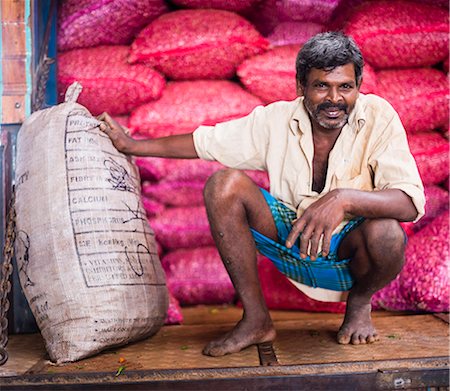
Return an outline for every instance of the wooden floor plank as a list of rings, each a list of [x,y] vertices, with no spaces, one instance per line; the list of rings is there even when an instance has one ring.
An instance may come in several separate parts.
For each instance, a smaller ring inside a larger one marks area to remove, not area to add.
[[[206,343],[230,330],[242,315],[242,309],[231,306],[201,306],[190,308],[184,308],[185,324],[181,325],[163,327],[158,334],[145,340],[112,350],[106,351],[93,357],[73,363],[57,366],[52,365],[47,359],[42,337],[38,335],[11,335],[8,347],[10,358],[7,364],[0,368],[0,376],[12,376],[28,373],[41,374],[110,372],[115,373],[121,365],[120,358],[125,358],[125,370],[146,370],[260,367],[260,361],[257,347],[252,347],[239,353],[217,358],[203,356],[200,352]],[[293,311],[271,311],[277,331],[277,338],[273,345],[278,363],[283,366],[357,362],[376,360],[387,360],[435,357],[445,357],[449,356],[448,337],[448,324],[432,315],[415,315],[384,312],[374,312],[374,322],[380,336],[380,341],[374,344],[364,346],[340,345],[336,343],[336,335],[344,314],[312,313]]]

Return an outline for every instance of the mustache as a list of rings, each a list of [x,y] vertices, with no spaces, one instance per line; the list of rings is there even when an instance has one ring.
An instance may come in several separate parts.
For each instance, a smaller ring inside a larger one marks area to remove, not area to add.
[[[348,105],[344,103],[332,104],[334,103],[329,102],[325,102],[320,104],[317,106],[317,112],[322,111],[320,110],[335,109],[345,111],[347,114],[348,106]]]

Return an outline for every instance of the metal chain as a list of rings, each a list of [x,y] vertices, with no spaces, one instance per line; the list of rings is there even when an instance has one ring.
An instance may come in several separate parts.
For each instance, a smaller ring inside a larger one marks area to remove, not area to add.
[[[10,304],[9,302],[8,295],[11,289],[11,284],[10,277],[13,271],[12,259],[14,255],[14,244],[16,236],[15,190],[13,185],[12,193],[7,218],[7,225],[5,235],[5,244],[3,250],[3,263],[1,268],[0,287],[0,366],[6,363],[8,359],[8,354],[6,348],[8,341],[8,320],[7,316]]]

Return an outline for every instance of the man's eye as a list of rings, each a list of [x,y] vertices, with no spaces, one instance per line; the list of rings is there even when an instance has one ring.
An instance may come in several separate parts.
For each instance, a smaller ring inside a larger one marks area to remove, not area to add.
[[[317,83],[316,86],[316,88],[326,88],[326,84],[322,83]]]
[[[352,89],[353,88],[352,85],[348,84],[346,84],[342,85],[342,88],[345,89]]]

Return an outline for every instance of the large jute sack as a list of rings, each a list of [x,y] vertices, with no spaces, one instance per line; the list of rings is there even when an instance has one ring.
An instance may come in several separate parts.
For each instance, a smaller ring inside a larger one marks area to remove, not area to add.
[[[129,44],[137,33],[150,22],[168,10],[165,0],[65,0],[60,2],[58,21],[58,49],[62,51],[71,49],[104,45],[116,45]]]
[[[129,62],[146,62],[172,79],[184,80],[203,79],[225,79],[233,77],[237,67],[245,58],[265,51],[268,47],[269,43],[256,29],[252,24],[239,15],[228,11],[208,9],[200,9],[198,10],[180,10],[168,13],[163,15],[151,23],[139,33],[132,44],[129,58]]]
[[[241,117],[251,112],[254,108],[262,103],[260,99],[247,92],[236,83],[225,80],[199,80],[193,81],[169,82],[164,90],[160,99],[143,105],[133,111],[129,120],[129,126],[132,134],[139,134],[152,138],[192,132],[200,125],[211,125],[232,119]]]
[[[64,93],[69,85],[76,81],[80,82],[84,87],[78,101],[95,115],[99,114],[105,111],[112,115],[128,114],[135,107],[160,97],[165,85],[165,79],[161,74],[150,67],[142,64],[131,65],[126,62],[129,49],[127,46],[103,46],[94,48],[81,49],[60,53],[58,60],[58,88],[60,101],[64,101]]]
[[[214,9],[218,9],[236,12],[249,12],[260,0],[171,0],[173,4],[186,8],[197,8]]]
[[[361,5],[348,19],[345,32],[353,37],[359,46],[365,59],[376,68],[401,68],[427,66],[433,65],[443,60],[448,54],[449,37],[448,30],[449,17],[448,10],[430,5],[413,2],[393,0],[389,1],[370,1]]]
[[[181,305],[214,304],[221,304],[232,303],[236,296],[235,290],[228,274],[224,266],[216,247],[210,246],[208,247],[200,247],[193,249],[181,249],[169,252],[162,258],[162,264],[167,276],[167,283],[170,290]]]
[[[437,132],[424,132],[408,136],[408,142],[412,153],[415,159],[424,184],[425,185],[429,185],[438,184],[444,181],[449,175],[449,141]]]
[[[407,132],[411,133],[416,132],[427,131],[444,126],[449,120],[449,93],[448,80],[445,74],[437,69],[429,68],[417,68],[413,69],[393,70],[386,70],[377,72],[376,77],[377,86],[379,95],[387,99],[398,113]]]
[[[164,249],[169,251],[184,248],[192,248],[215,245],[211,234],[205,207],[203,206],[193,206],[191,207],[175,207],[167,208],[160,214],[152,219],[152,225],[157,239]]]
[[[140,182],[137,170],[130,160],[116,150],[107,136],[98,129],[99,122],[82,106],[74,102],[77,94],[72,87],[68,92],[67,103],[36,112],[25,121],[18,134],[16,170],[16,201],[17,223],[16,255],[21,285],[43,336],[50,359],[58,363],[74,361],[93,354],[111,346],[122,345],[154,334],[164,322],[168,304],[165,276],[158,257],[153,231],[148,224],[140,200]]]

